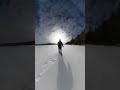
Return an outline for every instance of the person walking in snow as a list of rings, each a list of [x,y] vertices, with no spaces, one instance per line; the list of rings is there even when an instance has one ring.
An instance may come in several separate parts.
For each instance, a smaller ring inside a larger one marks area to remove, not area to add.
[[[63,54],[62,53],[62,45],[64,47],[62,42],[61,39],[60,39],[58,43],[58,47],[59,53]]]

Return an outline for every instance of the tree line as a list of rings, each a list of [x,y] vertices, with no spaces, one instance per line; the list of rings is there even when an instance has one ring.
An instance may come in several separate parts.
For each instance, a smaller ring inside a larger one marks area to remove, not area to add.
[[[116,12],[112,13],[109,19],[104,21],[103,21],[102,25],[98,26],[97,28],[93,29],[92,26],[90,26],[88,31],[86,33],[85,30],[80,33],[77,37],[66,43],[67,44],[74,44],[79,45],[88,44],[103,45],[113,45],[120,44],[120,7],[119,7]]]

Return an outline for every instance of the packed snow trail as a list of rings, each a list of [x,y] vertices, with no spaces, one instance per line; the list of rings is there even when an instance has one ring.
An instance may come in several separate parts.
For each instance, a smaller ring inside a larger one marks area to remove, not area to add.
[[[39,80],[43,77],[42,76],[51,66],[51,65],[55,63],[56,59],[56,57],[54,57],[44,63],[41,67],[41,72],[35,77],[35,81],[36,83],[40,81]]]
[[[85,47],[83,46],[69,45],[65,45],[65,46],[62,51],[62,56],[59,54],[58,49],[56,45],[44,45],[42,46],[36,46],[35,49],[35,90],[85,90]]]
[[[59,56],[59,57],[58,61],[59,59],[58,63],[59,61],[58,66],[58,73],[57,82],[57,86],[58,90],[72,90],[73,86],[73,76],[71,70],[70,64],[68,63],[67,62],[68,66],[68,69],[66,66],[63,60],[63,58],[60,54]]]

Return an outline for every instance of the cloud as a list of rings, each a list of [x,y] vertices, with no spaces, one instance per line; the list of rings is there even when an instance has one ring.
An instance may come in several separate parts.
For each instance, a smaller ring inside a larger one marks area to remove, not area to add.
[[[101,25],[102,22],[110,17],[113,12],[115,11],[118,6],[118,3],[120,3],[120,0],[87,0],[86,3],[85,8],[86,6],[86,26],[89,25],[87,26],[91,25],[93,26],[97,26]]]
[[[34,4],[33,0],[0,0],[1,5],[0,8],[1,13],[0,14],[0,43],[12,43],[17,42],[30,41],[34,41],[35,35],[34,30],[35,32],[34,21]]]
[[[79,3],[78,5],[78,0],[47,0],[46,2],[42,2],[38,0],[36,1],[39,2],[40,8],[37,3],[36,11],[37,9],[36,16],[36,32],[37,34],[35,35],[36,41],[36,43],[46,43],[50,42],[49,40],[49,36],[56,31],[61,28],[66,32],[64,33],[67,33],[70,38],[74,37],[78,34],[84,29],[85,21],[85,9],[84,4],[85,4],[83,0],[79,0],[80,5]],[[57,27],[57,29],[54,29],[54,27]],[[40,39],[41,38],[43,39]]]

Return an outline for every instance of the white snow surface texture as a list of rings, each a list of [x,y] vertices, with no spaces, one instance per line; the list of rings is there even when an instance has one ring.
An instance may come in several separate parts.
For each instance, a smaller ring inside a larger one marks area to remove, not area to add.
[[[36,46],[35,49],[35,90],[85,90],[85,48],[84,46],[70,45],[65,45],[63,49],[62,50],[62,56],[58,53],[58,49],[56,45],[44,45],[42,46]]]

